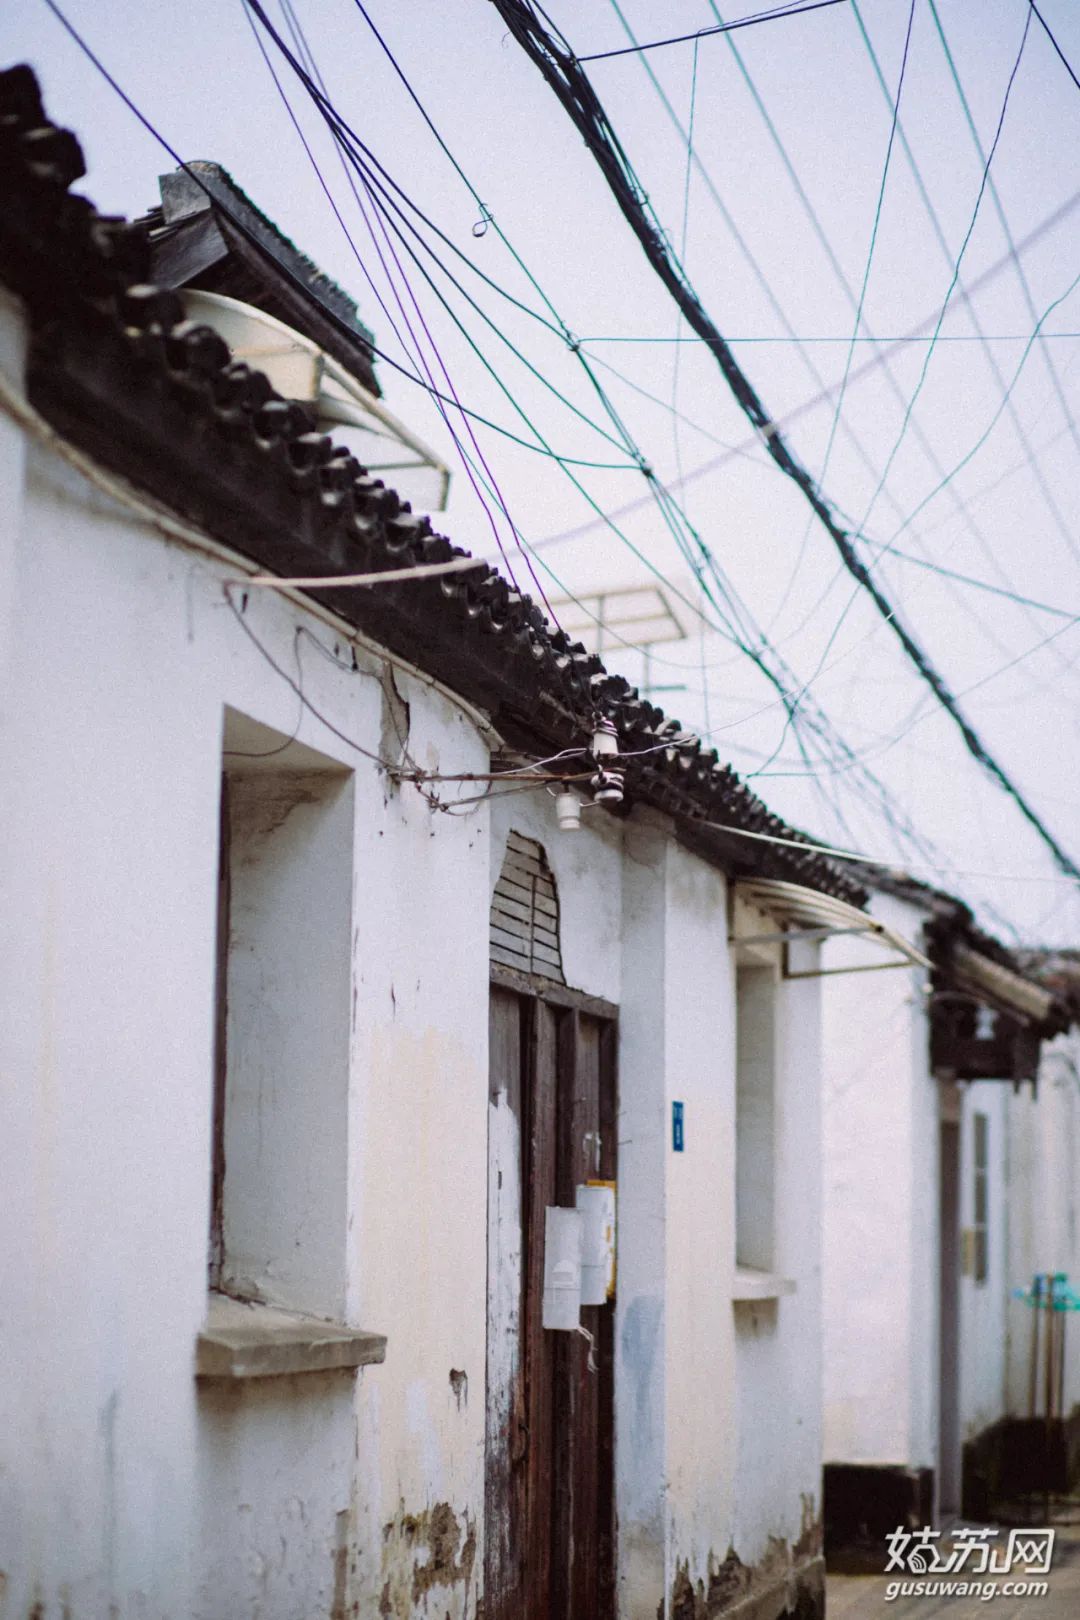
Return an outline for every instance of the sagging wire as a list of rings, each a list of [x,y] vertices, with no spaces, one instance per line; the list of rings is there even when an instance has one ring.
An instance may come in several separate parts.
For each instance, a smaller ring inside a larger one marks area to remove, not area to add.
[[[692,735],[680,732],[646,748],[621,752],[615,723],[599,713],[595,718],[589,743],[579,748],[565,749],[547,759],[496,772],[441,772],[420,768],[410,759],[409,769],[396,766],[340,729],[314,704],[304,690],[298,647],[303,627],[298,626],[293,639],[297,654],[298,679],[293,678],[249,625],[245,616],[246,602],[238,604],[233,597],[238,581],[222,581],[223,595],[235,621],[269,667],[293,690],[302,706],[341,742],[372,763],[394,782],[412,784],[433,811],[445,811],[474,800],[458,800],[447,803],[431,790],[430,783],[485,783],[490,785],[476,800],[498,795],[493,788],[517,782],[519,790],[531,790],[557,784],[564,793],[572,783],[588,783],[594,804],[614,808],[623,802],[626,765],[630,761],[660,752],[670,753],[695,741]],[[585,762],[585,769],[549,771],[542,767],[575,759]],[[321,651],[343,670],[354,668],[319,646]],[[269,752],[280,752],[298,737],[299,724],[287,743]],[[399,733],[404,755],[408,757],[407,741]]]
[[[960,288],[952,303],[954,308],[970,305],[974,294],[994,280],[1018,258],[1059,226],[1080,204],[1080,193],[1078,189],[1020,241],[1015,250],[1004,254],[976,278]],[[668,487],[674,492],[719,470],[737,456],[746,456],[764,447],[761,434],[756,431],[734,446],[726,447],[720,456],[710,458],[689,471],[681,481],[670,480]],[[936,311],[915,325],[909,332],[893,340],[880,357],[875,356],[853,371],[848,382],[860,381],[886,362],[896,349],[928,334],[936,319]],[[832,399],[839,384],[823,386],[818,393],[774,419],[773,425],[780,430],[790,429],[804,416]],[[578,538],[598,527],[602,519],[592,519],[579,526],[539,539],[533,543],[534,551]],[[582,344],[613,343],[671,343],[671,338],[598,335],[580,339]],[[628,517],[648,503],[649,497],[645,495],[614,509],[610,516],[616,518]],[[706,343],[700,336],[680,339],[682,343]]]
[[[848,570],[884,618],[888,618],[905,654],[955,723],[970,754],[1011,799],[1065,874],[1080,880],[1080,867],[1051,833],[1048,826],[971,725],[949,687],[924,650],[904,626],[856,550],[847,531],[839,525],[828,500],[773,424],[760,398],[705,309],[663,235],[622,146],[590,82],[573,57],[562,50],[542,26],[529,0],[492,0],[511,33],[546,80],[582,136],[654,272],[683,311],[690,326],[705,340],[728,386],[749,420],[762,434],[778,467],[801,491],[835,544]]]
[[[303,70],[283,45],[276,33],[270,28],[271,35],[301,78],[330,128],[343,153],[347,152],[350,158],[356,166],[376,208],[384,215],[384,230],[389,217],[385,206],[381,206],[372,195],[373,189],[377,187],[384,200],[404,221],[404,216],[381,184],[375,180],[359,155],[358,147],[371,161],[377,161],[337,112],[322,89],[317,94],[310,76],[305,77]],[[600,508],[584,488],[578,479],[569,470],[563,459],[554,455],[543,436],[530,419],[515,397],[506,387],[459,319],[418,259],[410,244],[403,236],[398,226],[391,221],[394,230],[438,298],[467,341],[525,423],[558,463],[566,475],[594,509],[599,512]],[[625,426],[618,417],[606,396],[592,375],[587,364],[582,362],[594,385],[612,420],[622,435],[628,449],[634,456],[637,463],[643,472],[651,479],[651,472],[641,453],[633,443]],[[518,530],[499,492],[496,484],[474,438],[473,442],[484,468],[482,479],[486,488],[494,497],[497,504],[511,526],[519,545],[525,550]],[[436,262],[452,282],[485,319],[489,319],[446,269],[432,252],[429,246],[418,235],[418,239],[430,254],[436,258]],[[257,0],[246,0],[257,16],[264,16]],[[637,555],[641,556],[624,535],[620,536],[624,543],[628,544]],[[472,471],[479,471],[472,466],[472,458],[465,455]],[[669,527],[671,527],[671,517],[665,517]],[[381,165],[377,165],[384,176],[386,171],[381,169]],[[676,543],[679,543],[678,535],[675,535]],[[409,227],[416,234],[415,227]],[[386,50],[385,43],[380,40]],[[403,278],[408,286],[407,278]],[[567,331],[564,324],[563,330]],[[532,566],[530,561],[530,571]]]
[[[174,161],[192,177],[202,190],[209,191],[199,175],[183,162],[179,155],[142,112],[110,73],[85,40],[68,20],[54,0],[44,0],[49,8],[65,28],[79,47],[124,102],[135,117],[170,155]],[[478,420],[498,431],[528,449],[536,449],[533,445],[473,412],[473,419]],[[411,381],[418,383],[422,381],[373,345],[373,351],[396,371],[407,377]],[[886,800],[883,797],[879,809],[895,830],[895,820]],[[245,235],[249,234],[242,221],[229,214],[230,218],[238,230]],[[580,354],[580,345],[573,341],[570,345],[573,350]],[[883,796],[885,791],[882,784],[875,784],[877,792]],[[908,834],[913,840],[919,838],[912,828]],[[1066,204],[1063,208],[1057,211],[1061,217],[1070,205]],[[283,267],[283,273],[290,278],[290,273],[287,267]],[[801,736],[799,742],[800,750],[804,752]],[[582,362],[588,370],[587,362],[583,358]],[[571,462],[574,458],[563,458]],[[1045,228],[1049,228],[1050,221]],[[421,673],[420,678],[425,679]]]
[[[827,463],[838,421],[842,423],[845,431],[872,477],[877,477],[876,470],[857,437],[841,416],[841,399],[851,376],[852,346],[856,341],[868,341],[874,343],[876,361],[882,364],[891,390],[902,406],[906,403],[906,397],[892,373],[889,354],[882,350],[879,339],[870,331],[863,315],[866,286],[874,248],[892,145],[894,137],[899,140],[927,208],[948,264],[952,267],[953,261],[943,237],[934,211],[898,116],[899,102],[907,59],[912,17],[910,12],[898,87],[894,96],[886,84],[872,44],[866,32],[856,0],[852,0],[852,9],[887,104],[890,108],[891,130],[884,171],[878,197],[877,209],[861,294],[856,298],[795,168],[752,78],[735,41],[731,38],[727,42],[799,199],[838,282],[856,314],[856,319],[849,345],[847,361],[835,408],[826,457]],[[944,466],[916,419],[910,426],[931,465],[944,481],[954,505],[965,518],[971,530],[996,571],[1008,586],[1011,582],[999,565],[985,536],[967,512],[965,504],[954,485],[947,480]],[[813,513],[808,520],[794,565],[791,571],[783,594],[771,617],[765,633],[769,634],[779,620],[790,597],[807,551],[813,524]],[[1008,650],[961,593],[955,593],[962,611],[974,621],[982,633],[996,646],[1004,658]],[[835,583],[835,578],[829,584],[810,610],[804,614],[800,622],[779,644],[795,639],[813,619]],[[678,132],[686,138],[661,86],[647,64],[642,62],[650,79]],[[727,214],[721,199],[700,159],[698,165],[711,196],[730,226],[734,231],[734,223]],[[618,5],[618,0],[610,0],[629,37],[633,38],[632,32]],[[976,312],[967,294],[961,288],[961,296],[968,305],[970,317],[980,331]],[[903,515],[902,509],[890,490],[885,490],[885,496],[899,517]],[[986,350],[1002,390],[1006,386],[991,353]],[[710,8],[718,21],[723,21],[714,0],[709,0]],[[860,322],[866,327],[867,337],[859,340],[857,329]],[[820,383],[820,375],[810,363],[804,349],[800,351]],[[774,298],[774,305],[787,325],[789,334],[792,330]],[[1014,258],[1018,250],[1010,237],[1008,242]],[[818,477],[819,486],[823,480],[826,469],[824,464]],[[736,239],[749,258],[747,250],[736,232]],[[935,324],[936,333],[940,333],[940,317]],[[756,262],[750,257],[751,265],[757,270]],[[936,336],[929,340],[933,346]],[[915,535],[921,545],[922,537]],[[860,533],[853,538],[864,538]],[[930,323],[936,322],[932,315]]]
[[[236,230],[256,247],[261,246],[244,220],[230,210],[219,194],[211,191],[204,178],[185,160],[142,111],[54,0],[42,0],[78,47],[135,118],[172,160],[214,204]],[[442,403],[460,409],[463,414],[532,453],[543,455],[550,454],[467,406],[459,405],[369,340],[368,345],[373,355],[392,370]],[[323,317],[350,343],[355,343],[356,334],[329,305],[323,305]],[[278,260],[275,265],[280,274],[293,285],[296,291],[306,296],[310,291],[283,260]],[[599,464],[569,457],[561,458],[573,465],[609,467],[606,463]]]
[[[640,63],[680,140],[687,146],[688,159],[693,161],[704,186],[745,259],[765,297],[790,338],[817,387],[819,400],[831,399],[838,390],[828,384],[799,337],[698,152],[694,151],[688,135],[648,60],[643,56]],[[734,39],[728,37],[728,45],[826,257],[853,310],[858,307],[857,300],[761,96]],[[810,518],[783,596],[772,614],[764,632],[768,636],[781,617],[808,549],[812,522]],[[840,416],[840,427],[872,479],[878,475],[874,462],[846,417]],[[895,398],[903,405],[906,399],[892,373],[889,356],[871,336],[876,352],[868,366],[881,365]],[[932,446],[917,422],[912,427],[931,464],[939,466]],[[609,0],[629,39],[636,40],[633,31],[617,0]],[[756,433],[746,446],[764,448],[760,434]],[[889,491],[886,496],[900,517],[901,509]],[[723,21],[714,0],[709,4],[718,21]],[[775,423],[779,428],[794,419],[788,415]],[[785,639],[794,640],[807,620]],[[861,375],[868,367],[861,367],[855,375]],[[680,487],[678,478],[671,487]],[[736,453],[747,453],[740,446]]]
[[[254,13],[299,77],[306,83],[312,82],[303,67],[291,53],[256,0],[245,0],[245,14],[278,93],[345,234],[354,255],[403,350],[426,378],[443,422],[464,465],[478,502],[489,523],[501,558],[514,588],[520,590],[499,529],[463,455],[463,447],[445,406],[438,397],[438,390],[424,351],[405,309],[360,195],[348,175],[354,199],[371,238],[382,269],[412,343],[412,352],[405,342],[332,198],[321,171],[274,69],[252,17]],[[422,322],[447,386],[459,412],[461,403],[426,325]],[[477,442],[470,422],[463,414],[462,419],[474,446]],[[284,14],[292,27],[291,13],[283,4]]]
[[[862,298],[858,301],[734,39],[728,38],[727,43],[835,277],[853,310],[861,310]],[[852,0],[852,11],[890,115],[891,122],[929,216],[947,264],[951,267],[954,262],[897,112],[897,98],[889,88],[861,16],[857,0]],[[882,348],[884,340],[873,333],[863,315],[864,338],[853,331],[851,342],[871,342],[876,360],[881,363],[890,391],[903,407],[907,399],[892,370],[891,355]],[[999,565],[986,536],[972,519],[955,485],[948,485],[948,495],[1004,583],[1011,583]],[[783,597],[770,620],[769,630],[778,621],[795,584],[808,547],[812,524],[810,519]],[[935,449],[916,418],[910,428],[932,468],[943,478],[945,471]],[[1005,655],[1006,650],[968,601],[956,592],[962,609]],[[844,429],[872,478],[878,474],[849,425],[842,421]],[[968,293],[958,284],[958,303],[963,300],[977,333],[981,331],[977,311]],[[999,386],[1005,385],[993,355],[984,341],[983,348]],[[816,606],[785,639],[797,637],[816,611]],[[884,490],[885,497],[900,517],[902,511],[891,489]],[[1018,266],[1018,249],[1010,236],[1008,245]],[[710,10],[721,21],[715,0],[709,0]],[[845,374],[850,381],[850,348]],[[1023,431],[1013,412],[1018,434]],[[935,325],[934,315],[925,325]],[[823,482],[824,468],[817,482]]]
[[[477,191],[473,186],[441,136],[437,128],[410,84],[404,73],[364,7],[361,0],[355,0],[357,7],[371,28],[395,70],[441,148],[481,209],[482,214],[488,222],[494,223],[494,217],[489,209],[482,202]],[[591,367],[582,354],[580,342],[573,337],[566,325],[527,266],[514,249],[512,244],[495,222],[496,232],[533,287],[538,293],[565,336],[568,346],[578,357],[585,368],[587,374],[613,420],[622,432],[626,432],[624,425],[613,413],[610,401],[600,386]],[[897,831],[895,818],[887,802],[883,785],[877,782],[870,773],[866,773],[869,781],[873,784],[878,808],[892,828]],[[490,278],[486,277],[466,256],[459,254],[474,272],[490,283]],[[907,835],[912,841],[921,845],[925,842],[917,837],[909,822],[909,830]],[[648,499],[658,499],[652,475],[650,473],[650,490]],[[616,528],[615,532],[636,554],[640,555],[624,535]],[[700,568],[691,561],[691,566],[700,579]],[[675,537],[681,549],[686,549],[676,533]],[[827,806],[834,814],[838,814],[836,806]],[[504,289],[498,288],[503,295],[512,299],[512,295],[505,293]],[[735,645],[741,645],[740,639],[735,637]],[[527,311],[538,319],[543,320],[532,311]],[[415,210],[416,205],[406,198],[410,205]],[[599,521],[604,521],[604,514],[600,513]],[[800,749],[806,754],[800,738]],[[646,470],[642,457],[642,470]],[[742,650],[747,651],[746,647],[742,644]],[[635,450],[636,454],[640,457],[640,452]],[[696,537],[700,546],[700,537]],[[670,526],[671,520],[669,516],[668,521]],[[437,233],[442,237],[442,232]]]
[[[340,575],[318,575],[299,577],[289,577],[274,575],[243,575],[228,583],[245,587],[266,587],[284,590],[296,588],[366,587],[401,582],[406,580],[431,578],[467,571],[486,572],[487,566],[482,560],[471,556],[462,556],[439,563],[411,565],[399,568]]]
[[[808,4],[800,0],[793,0],[788,4],[775,7],[690,33],[580,56],[576,59],[582,63],[606,60],[649,51],[680,43],[694,42],[695,46],[702,39],[719,34],[725,34],[769,21],[793,17],[827,8],[843,2],[843,0],[809,0]]]
[[[1080,891],[1080,878],[1064,875],[991,872],[930,865],[921,866],[905,864],[898,868],[894,857],[877,855],[816,842],[757,832],[719,822],[694,819],[693,825],[711,828],[732,836],[813,853],[857,863],[872,865],[897,876],[935,876],[948,879],[973,878],[982,880],[1056,885]]]
[[[918,379],[909,401],[897,436],[859,526],[860,531],[869,518],[908,430],[912,412],[924,386],[936,345],[936,339],[944,322],[953,293],[959,280],[961,266],[972,237],[990,177],[991,166],[1002,136],[1010,98],[1021,64],[1030,28],[1031,11],[1026,14],[1020,45],[1007,82],[992,143],[983,167],[979,188],[969,222],[953,267],[952,275],[930,343],[924,355]]]

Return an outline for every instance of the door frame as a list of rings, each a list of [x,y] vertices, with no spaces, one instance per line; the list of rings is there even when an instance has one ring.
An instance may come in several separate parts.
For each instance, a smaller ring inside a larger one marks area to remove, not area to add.
[[[582,1018],[598,1023],[598,1111],[595,1127],[601,1133],[602,1177],[617,1177],[618,1006],[551,980],[492,962],[489,985],[549,1010],[538,1027],[548,1032],[539,1038],[546,1056],[522,1093],[519,1119],[522,1214],[521,1332],[522,1384],[516,1395],[527,1435],[537,1421],[551,1433],[551,1475],[539,1473],[530,1454],[519,1488],[524,1490],[522,1528],[544,1569],[538,1571],[553,1614],[576,1615],[588,1593],[566,1587],[567,1571],[548,1561],[551,1549],[581,1539],[589,1567],[602,1571],[604,1613],[615,1613],[616,1533],[614,1430],[614,1311],[610,1305],[582,1308],[583,1325],[590,1327],[605,1393],[600,1397],[610,1409],[599,1421],[597,1456],[582,1457],[576,1445],[576,1405],[584,1398],[586,1414],[592,1401],[582,1377],[584,1347],[574,1334],[541,1334],[541,1341],[550,1339],[538,1363],[533,1361],[543,1282],[543,1252],[534,1245],[544,1203],[573,1204],[572,1186],[596,1172],[566,1157],[575,1141],[574,1115],[581,1102],[576,1094]],[[581,1480],[582,1461],[592,1480],[584,1484],[583,1503],[594,1499],[601,1514],[580,1520],[571,1505],[571,1480]],[[536,1137],[537,1108],[550,1113],[553,1133],[545,1148]],[[491,1435],[485,1434],[485,1479],[492,1480]],[[539,1374],[536,1384],[524,1379],[526,1363]],[[585,1565],[575,1560],[571,1579],[579,1582]],[[531,1620],[533,1612],[527,1599],[519,1620]],[[508,1478],[509,1500],[515,1499],[515,1487]],[[528,1071],[539,1050],[522,1063]]]
[[[490,965],[490,983],[497,987],[510,990],[559,1007],[585,1013],[618,1026],[619,1007],[605,1000],[540,976],[516,970],[493,961]]]

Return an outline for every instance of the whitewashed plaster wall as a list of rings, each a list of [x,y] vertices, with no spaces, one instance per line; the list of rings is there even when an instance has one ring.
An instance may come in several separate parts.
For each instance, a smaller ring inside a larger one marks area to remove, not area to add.
[[[1080,1083],[1080,1038],[1071,1030],[1043,1046],[1036,1092],[1026,1085],[1008,1096],[1007,1206],[1008,1210],[1008,1290],[1030,1286],[1034,1273],[1064,1272],[1073,1291],[1080,1292]],[[1012,1416],[1027,1416],[1030,1409],[1030,1377],[1035,1321],[1033,1309],[1010,1297],[1007,1309],[1007,1409]],[[1066,1363],[1064,1409],[1066,1416],[1080,1400],[1080,1315],[1069,1314],[1065,1331]],[[1044,1411],[1043,1372],[1040,1352],[1038,1411]]]
[[[922,971],[900,968],[870,973],[839,973],[823,980],[824,1076],[824,1453],[826,1461],[932,1467],[936,1459],[936,1378],[938,1299],[938,1104],[936,1084],[930,1073]],[[874,894],[871,913],[917,944],[925,914],[901,900]],[[839,938],[826,945],[822,958],[829,968],[864,966],[879,957],[864,943]]]
[[[781,979],[776,990],[775,1272],[794,1283],[794,1293],[768,1302],[738,1302],[730,1313],[735,1342],[738,1429],[732,1547],[744,1566],[761,1566],[782,1547],[804,1555],[813,1550],[816,1526],[821,1514],[822,1412],[822,1113],[821,978]],[[793,946],[788,955],[792,971],[813,974],[820,963],[818,946]]]
[[[664,818],[648,814],[627,825],[623,893],[623,1009],[620,1021],[620,1133],[619,1278],[616,1321],[616,1448],[620,1616],[641,1620],[667,1612],[679,1578],[696,1586],[722,1562],[733,1540],[737,1434],[731,1292],[734,1244],[734,1063],[733,984],[724,881],[719,874],[673,842]],[[684,1150],[673,1152],[672,1103],[684,1104]]]
[[[0,741],[6,780],[0,868],[8,959],[20,965],[0,983],[0,1066],[5,1074],[0,1169],[9,1211],[0,1248],[4,1380],[0,1381],[0,1560],[11,1614],[66,1604],[74,1620],[110,1611],[202,1620],[324,1612],[339,1590],[364,1613],[464,1615],[475,1601],[483,1485],[483,1422],[488,853],[485,809],[467,819],[433,816],[410,788],[391,792],[376,770],[310,714],[258,653],[225,603],[221,584],[237,567],[168,544],[48,454],[30,451],[23,504],[4,502],[0,544],[10,643]],[[354,773],[352,1050],[349,1080],[347,1320],[390,1337],[385,1367],[226,1392],[194,1382],[193,1349],[206,1303],[219,782],[225,706]],[[376,662],[360,654],[361,673],[334,664],[335,632],[316,615],[271,593],[252,593],[244,620],[284,670],[301,663],[304,691],[334,726],[376,752],[394,738]],[[428,768],[485,770],[488,750],[472,721],[426,684],[399,673],[411,754]],[[441,1505],[460,1532],[452,1568],[411,1609],[413,1561],[424,1556],[424,1524]],[[0,475],[9,496],[21,452],[0,424]],[[470,1397],[455,1396],[450,1369],[466,1371]],[[395,1530],[411,1514],[409,1547]]]

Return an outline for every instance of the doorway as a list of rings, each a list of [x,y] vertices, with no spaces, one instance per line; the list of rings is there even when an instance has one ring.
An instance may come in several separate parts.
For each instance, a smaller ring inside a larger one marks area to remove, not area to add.
[[[591,1180],[616,1180],[615,1008],[546,981],[537,986],[526,974],[499,972],[491,987],[489,1076],[485,1603],[486,1620],[614,1620],[613,1304],[581,1308],[581,1324],[593,1338],[542,1329],[544,1211],[550,1205],[574,1207],[576,1186]]]

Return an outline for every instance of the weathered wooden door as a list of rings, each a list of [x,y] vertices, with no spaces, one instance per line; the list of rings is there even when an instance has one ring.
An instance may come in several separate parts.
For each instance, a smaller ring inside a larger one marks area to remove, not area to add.
[[[593,1355],[584,1336],[541,1328],[545,1208],[550,1205],[574,1206],[576,1186],[591,1179],[616,1178],[614,1021],[575,1004],[572,992],[560,992],[560,1003],[493,984],[490,1039],[485,1594],[484,1620],[609,1620],[614,1614],[613,1413],[613,1305],[582,1308],[581,1323],[594,1337]]]

